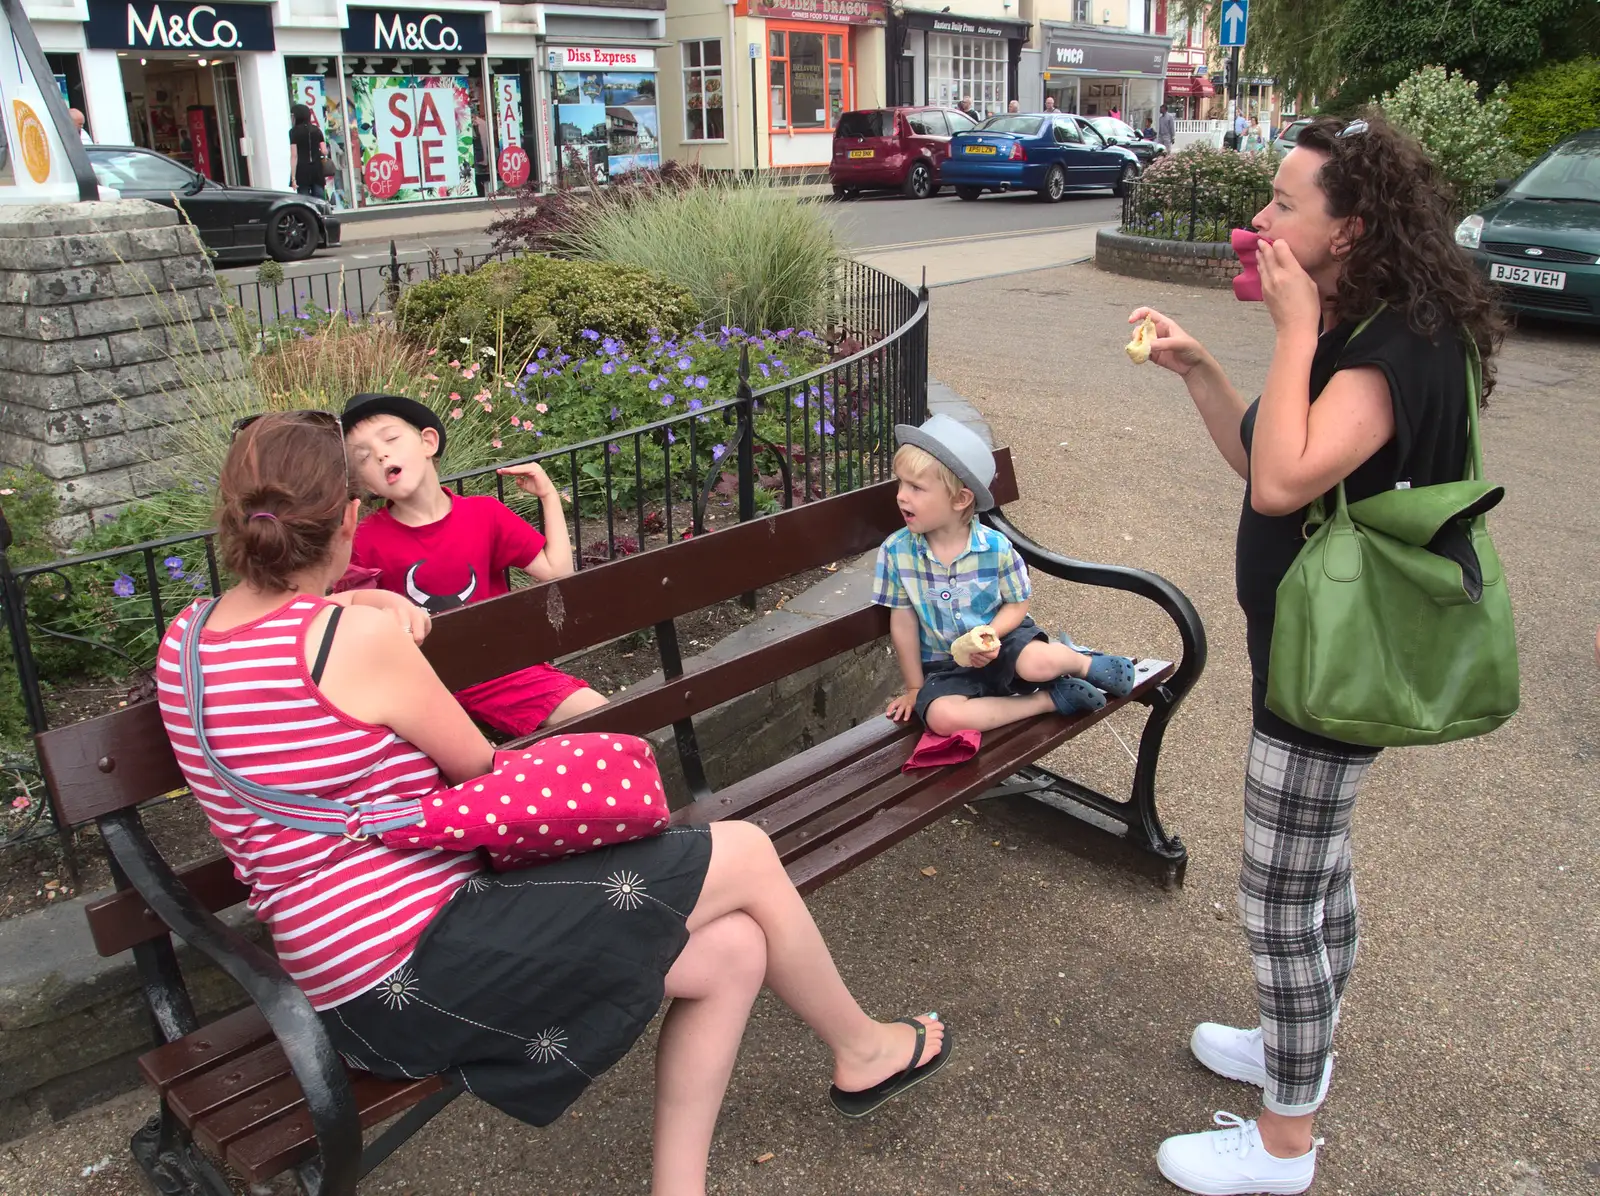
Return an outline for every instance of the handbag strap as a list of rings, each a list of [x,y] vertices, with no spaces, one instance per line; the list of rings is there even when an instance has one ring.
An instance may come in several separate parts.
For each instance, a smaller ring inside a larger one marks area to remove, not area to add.
[[[252,781],[222,763],[212,748],[203,724],[203,685],[200,635],[217,602],[209,599],[198,606],[190,616],[182,636],[179,668],[185,703],[199,750],[209,770],[236,800],[263,819],[296,830],[358,839],[417,824],[424,819],[419,800],[377,806],[373,802],[343,803],[311,794],[297,793]]]

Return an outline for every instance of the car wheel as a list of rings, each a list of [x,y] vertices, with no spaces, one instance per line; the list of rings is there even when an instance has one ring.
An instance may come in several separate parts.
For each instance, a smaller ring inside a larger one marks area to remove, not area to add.
[[[956,186],[955,191],[958,197],[964,201],[975,201],[979,199],[982,193],[982,188],[970,186]]]
[[[291,205],[280,209],[272,215],[266,233],[266,246],[273,259],[282,262],[298,261],[310,257],[318,247],[319,231],[317,220],[310,210],[302,206]]]
[[[914,199],[925,199],[930,197],[934,188],[931,171],[926,163],[920,161],[913,164],[903,186],[903,194]]]
[[[1035,194],[1038,201],[1052,203],[1059,202],[1065,194],[1066,184],[1065,172],[1060,165],[1052,165],[1047,173],[1043,188]]]
[[[1130,163],[1125,163],[1122,167],[1117,183],[1113,186],[1113,194],[1120,198],[1127,194],[1129,185],[1136,176],[1134,166]]]

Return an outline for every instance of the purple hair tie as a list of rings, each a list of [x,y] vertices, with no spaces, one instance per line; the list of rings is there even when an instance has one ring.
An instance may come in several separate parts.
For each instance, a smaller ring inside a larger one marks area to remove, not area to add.
[[[276,514],[271,512],[254,512],[249,517],[251,520],[262,519],[277,521],[278,518]]]

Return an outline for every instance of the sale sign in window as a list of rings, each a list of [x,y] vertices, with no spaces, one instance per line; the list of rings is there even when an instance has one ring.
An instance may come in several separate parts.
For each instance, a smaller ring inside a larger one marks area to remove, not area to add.
[[[370,76],[358,74],[350,77],[362,157],[361,185],[366,203],[396,203],[475,196],[474,132],[468,76]]]
[[[517,75],[494,75],[491,80],[495,100],[496,142],[499,148],[497,171],[501,184],[507,187],[518,187],[528,183],[531,171],[531,163],[524,137],[521,77]]]

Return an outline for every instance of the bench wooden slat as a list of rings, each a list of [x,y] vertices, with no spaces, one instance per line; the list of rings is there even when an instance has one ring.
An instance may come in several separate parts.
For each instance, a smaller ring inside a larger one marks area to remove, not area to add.
[[[125,809],[185,787],[187,783],[178,767],[155,701],[147,701],[101,716],[42,733],[36,737],[42,772],[51,794],[59,826],[78,826],[105,814]]]
[[[213,1157],[223,1158],[230,1143],[243,1136],[261,1130],[304,1106],[304,1094],[294,1075],[284,1075],[201,1117],[190,1128],[197,1143]]]
[[[125,889],[91,903],[86,907],[86,914],[97,951],[101,956],[112,957],[141,943],[154,940],[167,933],[167,929],[136,890]],[[181,867],[176,874],[202,907],[214,914],[247,900],[250,891],[234,874],[232,863],[225,857],[219,855]]]
[[[302,1104],[251,1133],[232,1139],[221,1156],[250,1183],[263,1182],[311,1156],[317,1146],[309,1112]],[[352,1087],[362,1129],[367,1129],[410,1107],[444,1087],[443,1078],[437,1076],[411,1081],[391,1081],[365,1073],[352,1073]]]
[[[900,802],[883,808],[864,824],[799,856],[786,870],[801,893],[808,893],[866,859],[887,850],[993,782],[997,782],[1122,708],[1170,676],[1175,667],[1168,662],[1148,661],[1140,664],[1155,671],[1146,673],[1131,697],[1111,702],[1101,710],[1067,719],[1052,714],[1017,724],[1017,732],[1009,736],[995,735],[992,745],[987,738],[979,755],[960,765],[930,771],[931,783],[908,792]]]
[[[171,1086],[273,1040],[272,1032],[259,1011],[251,1005],[211,1022],[195,1033],[147,1052],[138,1059],[137,1065],[144,1082],[164,1094]]]
[[[451,690],[588,648],[771,584],[778,580],[876,548],[890,532],[904,525],[894,499],[897,483],[893,480],[658,549],[615,561],[564,579],[526,588],[440,616],[423,647],[424,654]],[[1018,490],[1008,451],[996,454],[997,475],[990,487],[998,504],[1015,500]]]
[[[684,676],[671,680],[657,678],[634,687],[616,701],[561,725],[562,732],[605,731],[642,736],[769,684],[888,635],[888,617],[885,607],[865,606],[760,647],[729,660],[706,664],[687,662]],[[514,747],[546,736],[546,731],[507,744]]]
[[[167,1092],[168,1103],[184,1125],[191,1126],[202,1117],[275,1081],[291,1074],[290,1066],[280,1045],[274,1040],[226,1063],[172,1085]]]
[[[886,719],[873,717],[797,755],[786,758],[768,769],[717,791],[711,798],[684,806],[674,814],[674,823],[682,825],[701,825],[721,819],[746,818],[813,782],[817,776],[841,769],[910,732]]]

